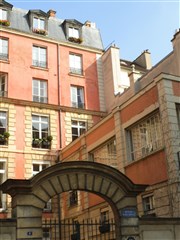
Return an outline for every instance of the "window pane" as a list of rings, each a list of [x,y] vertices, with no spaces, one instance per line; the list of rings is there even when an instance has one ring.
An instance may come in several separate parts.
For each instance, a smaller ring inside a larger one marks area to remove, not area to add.
[[[38,27],[38,18],[35,18],[34,16],[33,21],[33,28],[37,29]]]
[[[128,134],[127,135],[128,139],[128,144],[130,151],[131,157],[129,154],[130,159],[132,160],[141,158],[162,147],[162,131],[160,126],[159,113],[158,113],[139,123],[135,126],[130,129]]]
[[[7,11],[6,10],[0,9],[0,19],[3,20],[7,20]]]
[[[33,171],[39,172],[40,171],[39,168],[39,164],[33,164]]]

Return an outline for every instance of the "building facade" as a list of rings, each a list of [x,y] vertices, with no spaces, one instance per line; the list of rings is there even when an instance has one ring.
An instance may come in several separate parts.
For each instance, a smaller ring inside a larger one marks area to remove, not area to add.
[[[179,146],[180,140],[179,116],[180,112],[180,60],[179,56],[180,46],[180,32],[178,29],[172,40],[173,48],[172,52],[163,59],[156,65],[139,77],[140,72],[134,64],[134,62],[131,63],[131,70],[129,73],[129,81],[130,85],[122,92],[116,93],[115,89],[121,81],[122,74],[122,64],[129,64],[121,59],[116,71],[108,64],[113,60],[107,56],[113,56],[114,60],[118,49],[114,46],[110,47],[102,56],[104,74],[104,84],[106,104],[108,113],[106,117],[85,133],[77,140],[70,144],[61,151],[60,158],[61,162],[80,159],[79,160],[99,162],[106,164],[118,169],[131,179],[135,183],[148,185],[145,192],[139,195],[137,199],[137,209],[140,217],[154,217],[175,218],[180,216],[180,177],[179,172],[180,150]],[[88,193],[86,197],[87,207],[85,210],[87,216],[111,215],[111,210],[105,201],[94,195]],[[73,212],[66,206],[64,206],[67,212],[63,216],[75,217],[76,212],[73,208]],[[138,59],[146,58],[149,62],[149,53],[145,51]],[[82,197],[81,194],[76,202],[76,210],[79,207]],[[119,76],[112,74],[119,71]]]
[[[8,2],[1,0],[0,5],[0,167],[0,184],[9,178],[18,179],[28,179],[42,170],[58,162],[78,160],[99,162],[116,168],[127,176],[135,183],[149,185],[144,193],[138,197],[138,208],[139,216],[176,217],[180,216],[179,164],[180,160],[179,137],[180,119],[179,91],[180,73],[180,33],[178,30],[172,39],[173,51],[152,68],[150,53],[146,50],[132,62],[120,58],[118,46],[111,46],[105,52],[100,34],[94,23],[87,21],[83,24],[74,19],[67,19],[63,20],[56,18],[54,9],[47,12],[40,10],[28,10],[16,9]],[[63,194],[60,205],[62,218],[69,218],[77,220],[81,218],[97,218],[108,219],[112,212],[109,206],[101,198],[86,192],[72,191]],[[0,199],[0,218],[6,218],[11,216],[11,200],[9,196],[1,194]],[[46,204],[44,216],[50,217],[57,212],[58,196]]]
[[[59,151],[61,149],[79,136],[102,118],[105,114],[104,94],[101,88],[102,82],[102,64],[100,58],[103,51],[103,46],[99,30],[89,21],[83,24],[74,19],[69,19],[61,20],[55,17],[55,10],[50,10],[46,13],[41,10],[24,10],[15,8],[9,3],[2,0],[0,3],[0,164],[1,184],[6,179],[10,178],[17,179],[27,179],[50,165],[54,164],[58,161]],[[6,217],[10,216],[10,204],[11,200],[5,195],[1,194],[0,203],[1,212],[0,217]]]

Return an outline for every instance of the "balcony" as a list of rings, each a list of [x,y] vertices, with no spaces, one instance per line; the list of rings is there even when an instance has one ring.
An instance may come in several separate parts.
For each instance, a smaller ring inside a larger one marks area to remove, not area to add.
[[[48,102],[48,98],[47,97],[43,97],[35,96],[34,94],[33,99],[34,102],[47,103]]]
[[[77,102],[72,102],[72,107],[76,108],[85,109],[85,103]]]
[[[6,53],[0,53],[0,60],[8,60],[8,54]]]
[[[73,74],[83,75],[83,70],[80,68],[76,68],[70,67],[70,73]]]
[[[33,66],[42,68],[46,68],[47,66],[47,65],[46,61],[33,60]]]
[[[7,91],[0,91],[0,97],[7,97]]]

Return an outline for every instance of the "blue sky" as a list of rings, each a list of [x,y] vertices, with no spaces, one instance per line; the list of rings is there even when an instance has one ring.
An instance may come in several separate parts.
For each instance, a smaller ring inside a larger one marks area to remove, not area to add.
[[[148,49],[151,53],[153,65],[160,61],[165,56],[172,51],[172,46],[171,39],[172,39],[176,29],[180,28],[180,0],[175,0],[166,1],[161,0],[157,1],[153,0],[136,1],[130,0],[125,1],[121,0],[114,0],[110,1],[106,0],[103,1],[99,0],[54,0],[48,1],[36,0],[26,0],[28,1],[16,0],[12,1],[6,0],[15,7],[29,10],[30,9],[40,9],[46,12],[51,8],[57,12],[56,16],[61,19],[75,19],[83,23],[87,20],[89,20],[96,23],[96,27],[100,30],[103,42],[105,48],[113,42],[120,48],[120,58],[132,61],[145,50]]]

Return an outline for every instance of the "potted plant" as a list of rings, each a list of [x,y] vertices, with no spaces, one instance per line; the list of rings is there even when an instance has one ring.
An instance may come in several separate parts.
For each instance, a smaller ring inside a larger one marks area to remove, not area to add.
[[[6,26],[10,26],[10,22],[7,20],[0,20],[0,25]]]
[[[48,138],[43,138],[42,141],[42,148],[49,149],[51,145],[51,142],[53,138],[50,134],[49,136],[46,137]]]
[[[3,145],[7,144],[8,139],[10,135],[9,132],[5,132],[2,134],[0,134],[0,144]]]
[[[10,134],[9,132],[4,132],[4,134],[3,134],[5,139],[7,140],[9,138]]]
[[[79,44],[83,42],[82,38],[69,37],[68,40],[72,42],[79,43]]]
[[[41,140],[42,139],[33,138],[32,145],[32,147],[36,148],[40,148]]]
[[[43,35],[47,35],[47,31],[43,29],[38,29],[34,28],[33,31],[35,33]]]

